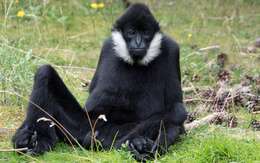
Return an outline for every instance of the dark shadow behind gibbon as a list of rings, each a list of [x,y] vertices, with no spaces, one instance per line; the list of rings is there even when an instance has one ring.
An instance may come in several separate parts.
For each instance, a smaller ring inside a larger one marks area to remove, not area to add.
[[[170,145],[174,143],[180,134],[184,133],[183,123],[187,115],[182,99],[181,80],[179,60],[179,49],[178,44],[160,31],[159,24],[146,6],[142,4],[132,4],[126,11],[115,23],[112,30],[112,36],[105,41],[103,46],[97,67],[89,89],[89,97],[84,108],[82,108],[67,88],[55,70],[49,65],[41,66],[35,74],[34,84],[29,103],[26,117],[23,123],[18,129],[12,139],[15,148],[27,148],[22,152],[34,154],[41,154],[52,149],[57,141],[63,141],[75,144],[76,142],[86,148],[90,148],[93,142],[99,142],[105,150],[113,146],[118,149],[124,144],[133,153],[134,157],[138,160],[152,159],[157,152],[161,153],[165,153]],[[104,119],[97,119],[102,115]]]

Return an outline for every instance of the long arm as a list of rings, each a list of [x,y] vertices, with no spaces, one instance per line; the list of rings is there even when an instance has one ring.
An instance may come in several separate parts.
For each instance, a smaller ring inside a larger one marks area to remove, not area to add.
[[[165,99],[166,108],[171,114],[171,119],[175,124],[182,125],[184,121],[185,121],[187,117],[187,113],[185,108],[183,104],[183,98],[181,86],[181,77],[179,55],[180,55],[179,51],[179,47],[177,43],[170,39],[166,39],[166,46],[168,49],[169,54],[168,65],[168,77],[166,83],[166,87],[167,89],[165,90],[166,96],[165,94],[166,101]]]

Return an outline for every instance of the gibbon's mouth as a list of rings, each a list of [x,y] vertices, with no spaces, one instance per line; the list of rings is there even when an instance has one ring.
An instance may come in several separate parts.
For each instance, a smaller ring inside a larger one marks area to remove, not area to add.
[[[147,49],[143,49],[139,48],[140,49],[130,49],[129,52],[131,56],[134,60],[140,60],[145,56],[147,51],[145,50]]]

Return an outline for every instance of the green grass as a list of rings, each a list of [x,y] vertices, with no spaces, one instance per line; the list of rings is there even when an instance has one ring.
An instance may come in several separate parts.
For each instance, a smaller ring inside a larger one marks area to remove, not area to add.
[[[39,0],[19,0],[19,4],[13,0],[1,0],[0,5],[0,127],[15,129],[22,121],[33,81],[33,74],[40,65],[48,63],[53,65],[57,70],[80,103],[84,103],[88,95],[86,91],[81,86],[81,81],[92,78],[93,70],[96,66],[101,46],[104,40],[109,36],[113,22],[124,10],[120,0],[107,1],[105,8],[101,10],[94,10],[89,7],[90,1],[86,0],[65,1],[61,0],[50,1],[46,4]],[[188,0],[184,1],[180,0],[173,1],[167,0],[162,1],[146,0],[160,22],[162,30],[176,40],[181,45],[181,63],[183,87],[198,86],[207,86],[214,87],[216,83],[216,73],[219,69],[216,65],[216,55],[224,51],[228,56],[228,64],[224,67],[231,70],[231,84],[238,84],[245,75],[256,76],[260,74],[259,48],[256,53],[244,53],[243,49],[253,44],[255,39],[260,36],[260,0],[236,0],[232,1],[220,0]],[[173,146],[168,154],[158,159],[157,162],[249,162],[260,161],[258,153],[260,146],[258,133],[251,131],[248,127],[252,118],[260,118],[259,116],[252,116],[242,106],[237,113],[235,107],[233,113],[237,116],[239,121],[238,129],[229,129],[219,126],[202,127],[188,134],[177,144]],[[129,153],[125,151],[94,152],[88,151],[74,150],[70,147],[61,143],[51,152],[39,157],[31,158],[8,152],[0,152],[0,162],[31,162],[35,159],[40,162],[133,162]],[[0,149],[11,148],[10,141],[10,135],[0,135]],[[220,49],[202,52],[197,49],[219,44]],[[22,9],[25,11],[25,17],[21,18],[16,16],[17,12]],[[198,75],[200,80],[192,81],[193,75]],[[195,105],[187,105],[188,109],[192,111]]]
[[[241,137],[233,138],[227,134],[226,129],[219,127],[211,126],[209,127],[203,127],[188,134],[184,137],[182,137],[181,141],[171,147],[168,154],[163,156],[156,160],[156,162],[196,162],[205,163],[212,162],[216,163],[221,162],[246,162],[244,163],[252,162],[260,160],[259,149],[260,151],[260,144],[259,139],[255,139],[253,134],[250,137],[248,133],[246,137]],[[0,161],[7,162],[25,161],[48,162],[64,162],[62,161],[71,162],[114,162],[118,163],[125,162],[134,162],[129,152],[121,150],[117,151],[114,150],[110,151],[101,151],[97,152],[89,151],[83,151],[79,149],[73,150],[71,146],[60,143],[53,150],[53,152],[49,152],[41,156],[37,157],[31,157],[22,155],[18,155],[14,153],[0,153]],[[237,134],[241,131],[237,131],[236,130]]]

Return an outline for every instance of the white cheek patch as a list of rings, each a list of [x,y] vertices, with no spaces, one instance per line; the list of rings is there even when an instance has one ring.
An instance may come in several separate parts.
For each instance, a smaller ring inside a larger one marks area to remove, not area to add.
[[[126,62],[126,63],[133,64],[134,62],[132,58],[129,53],[126,43],[123,37],[121,32],[117,31],[113,31],[112,34],[112,38],[114,46],[115,47],[113,47],[116,53],[115,54]],[[151,42],[146,54],[143,59],[138,62],[138,64],[143,65],[147,65],[157,57],[161,52],[161,41],[163,37],[161,33],[159,32],[157,32],[154,36]]]
[[[147,65],[157,57],[161,52],[161,41],[163,37],[161,33],[159,32],[157,32],[154,36],[150,44],[149,49],[148,49],[146,54],[142,60],[138,62],[140,63],[139,64],[143,65]]]
[[[126,62],[130,64],[133,64],[133,60],[130,55],[125,41],[123,37],[121,32],[117,31],[113,31],[112,34],[112,38],[114,45],[114,47],[113,47],[116,53],[115,54]]]

